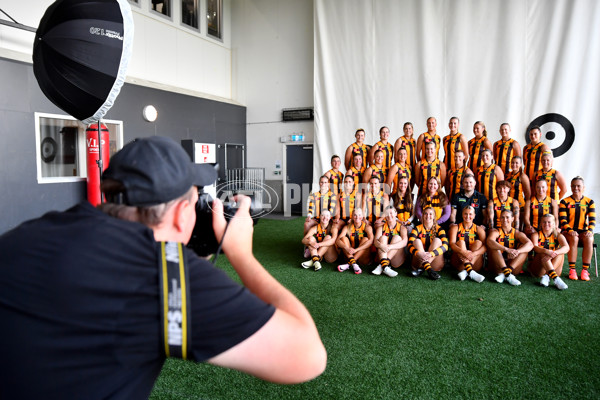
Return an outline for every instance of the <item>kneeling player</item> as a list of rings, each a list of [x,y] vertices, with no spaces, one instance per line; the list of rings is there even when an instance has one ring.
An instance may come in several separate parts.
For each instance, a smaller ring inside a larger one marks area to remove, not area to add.
[[[521,272],[524,262],[526,261],[528,252],[532,250],[533,244],[525,234],[513,228],[514,216],[512,211],[508,210],[503,210],[500,215],[501,225],[498,229],[492,229],[488,236],[486,243],[488,248],[489,266],[497,275],[495,279],[499,284],[505,281],[514,286],[518,286],[522,283],[517,279],[513,273],[517,274]]]
[[[311,259],[302,263],[301,266],[306,269],[314,266],[315,271],[319,271],[322,267],[320,262],[323,257],[325,261],[331,263],[337,259],[338,255],[335,245],[335,241],[337,237],[338,230],[337,225],[331,221],[331,214],[329,210],[323,210],[319,218],[319,224],[310,228],[302,242],[309,250]]]
[[[382,272],[389,277],[395,277],[398,273],[390,267],[397,268],[403,264],[405,259],[404,249],[408,243],[407,232],[406,228],[400,222],[397,218],[397,213],[394,207],[390,205],[385,209],[385,223],[381,226],[377,228],[377,232],[375,236],[374,245],[377,249],[377,253],[380,261],[379,265],[371,273],[379,276]]]

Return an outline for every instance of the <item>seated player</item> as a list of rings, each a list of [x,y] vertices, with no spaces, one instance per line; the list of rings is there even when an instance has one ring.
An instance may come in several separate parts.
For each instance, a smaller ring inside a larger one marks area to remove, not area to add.
[[[476,181],[474,175],[468,174],[462,178],[462,189],[460,193],[452,196],[451,203],[452,209],[450,219],[450,223],[458,223],[462,222],[462,210],[467,206],[472,206],[475,210],[475,216],[474,223],[481,227],[484,224],[487,213],[487,200],[484,195],[475,190]]]
[[[444,258],[443,253],[448,252],[448,240],[445,232],[437,223],[435,216],[435,210],[431,207],[427,207],[423,212],[423,223],[412,230],[409,239],[409,251],[412,256],[412,263],[413,269],[411,273],[415,277],[421,275],[423,271],[427,272],[430,279],[435,280],[440,279],[440,272],[444,266]]]
[[[514,286],[522,284],[514,275],[520,273],[529,253],[533,248],[533,244],[524,233],[517,231],[513,226],[514,216],[511,210],[503,210],[501,213],[501,226],[497,229],[492,229],[489,233],[486,241],[488,257],[488,266],[493,272],[497,274],[495,278],[496,282],[501,283],[505,281]]]
[[[449,230],[449,243],[452,254],[450,260],[451,264],[459,271],[458,276],[462,282],[468,276],[473,280],[479,283],[483,281],[485,277],[477,272],[481,270],[483,263],[483,255],[486,250],[485,244],[486,238],[485,230],[481,227],[473,223],[475,216],[475,211],[473,207],[468,206],[463,209],[463,219],[461,223],[457,225],[452,225]]]
[[[534,244],[535,255],[527,270],[535,277],[541,277],[540,286],[547,287],[551,278],[556,288],[563,291],[569,287],[564,283],[560,277],[564,262],[564,256],[569,250],[569,246],[564,236],[557,230],[555,218],[552,214],[547,214],[542,217],[541,224],[542,228],[539,232],[535,232],[532,236],[532,241]]]
[[[326,262],[332,263],[336,261],[338,254],[335,244],[338,231],[337,225],[331,219],[331,214],[329,210],[323,210],[319,218],[319,224],[310,228],[308,232],[301,242],[309,249],[311,259],[302,263],[301,266],[306,269],[314,266],[315,272],[322,268],[320,261],[324,258]]]
[[[353,211],[351,223],[344,226],[336,241],[338,248],[348,260],[347,264],[338,265],[338,271],[343,272],[352,267],[355,274],[359,274],[363,272],[358,263],[367,266],[370,262],[370,248],[373,242],[373,232],[371,227],[364,219],[363,213],[362,209],[357,207]]]
[[[343,180],[344,174],[340,171],[341,161],[340,157],[337,155],[333,155],[331,158],[331,166],[333,167],[324,174],[330,181],[330,188],[335,195],[338,194]]]
[[[362,210],[366,210],[366,219],[373,229],[376,229],[384,223],[384,214],[383,212],[389,203],[389,196],[384,191],[377,176],[372,176],[370,179],[369,186],[367,194],[363,198]]]
[[[500,219],[501,211],[505,209],[512,211],[515,218],[514,222],[515,228],[519,229],[519,218],[520,214],[518,201],[509,196],[511,186],[509,182],[505,181],[501,181],[497,183],[496,188],[497,197],[496,197],[488,203],[488,226],[491,228],[499,228],[501,224]]]
[[[337,223],[338,231],[341,230],[344,225],[348,224],[351,219],[352,213],[355,208],[362,206],[361,195],[360,191],[356,188],[358,187],[353,179],[350,175],[346,175],[341,191],[338,196],[339,203],[337,209],[338,214],[337,217]]]
[[[559,216],[562,233],[565,237],[569,245],[570,249],[568,254],[569,272],[569,279],[577,280],[576,263],[578,251],[577,250],[579,242],[583,243],[581,280],[588,281],[590,279],[588,271],[591,261],[594,240],[595,218],[595,205],[593,200],[584,196],[585,187],[583,177],[577,176],[571,182],[572,195],[562,200],[559,207]]]
[[[379,260],[379,265],[371,273],[375,275],[385,274],[389,277],[395,277],[398,273],[391,268],[399,268],[404,263],[405,259],[404,249],[407,245],[408,241],[406,228],[398,221],[396,211],[394,207],[390,205],[385,209],[385,223],[381,226],[377,228],[373,245],[376,247]]]

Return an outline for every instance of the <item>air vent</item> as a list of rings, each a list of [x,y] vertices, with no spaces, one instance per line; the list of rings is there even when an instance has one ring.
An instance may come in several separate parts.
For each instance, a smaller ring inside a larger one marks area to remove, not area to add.
[[[295,121],[314,120],[314,110],[311,108],[293,108],[295,109],[289,108],[291,109],[283,109],[282,117],[283,121]]]

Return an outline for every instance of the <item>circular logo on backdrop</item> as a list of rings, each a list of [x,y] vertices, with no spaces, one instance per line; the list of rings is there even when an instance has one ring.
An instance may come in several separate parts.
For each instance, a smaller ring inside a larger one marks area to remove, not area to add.
[[[538,117],[531,121],[527,128],[525,135],[527,144],[530,142],[529,133],[530,129],[536,125],[540,127],[542,134],[541,140],[549,146],[553,153],[553,157],[558,157],[566,153],[572,146],[575,140],[575,130],[573,125],[567,118],[560,114],[553,113],[549,113]]]

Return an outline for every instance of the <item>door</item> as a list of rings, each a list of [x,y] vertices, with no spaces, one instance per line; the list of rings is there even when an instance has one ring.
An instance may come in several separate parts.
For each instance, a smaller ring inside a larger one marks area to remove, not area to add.
[[[302,215],[306,212],[306,202],[312,186],[313,176],[313,144],[302,144],[300,145],[286,145],[286,177],[284,209],[285,215]]]

